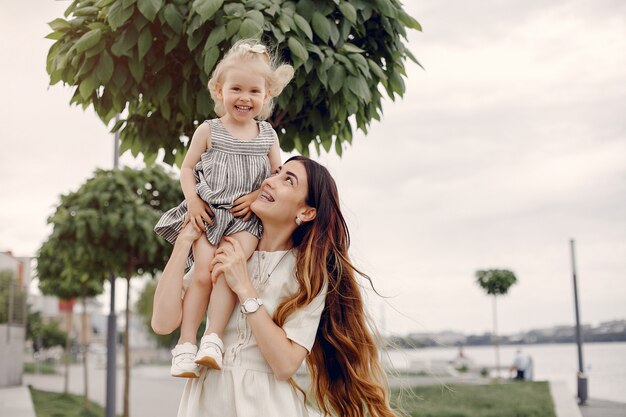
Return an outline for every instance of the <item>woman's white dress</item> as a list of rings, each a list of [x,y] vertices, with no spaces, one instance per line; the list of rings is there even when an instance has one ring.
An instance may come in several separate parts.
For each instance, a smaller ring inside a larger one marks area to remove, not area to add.
[[[199,378],[189,379],[184,389],[178,412],[178,417],[305,417],[315,414],[306,408],[302,394],[285,381],[277,380],[261,353],[245,316],[237,306],[228,322],[223,339],[225,350],[222,371],[210,370],[202,367]],[[248,271],[267,312],[272,316],[280,303],[294,294],[300,289],[295,277],[295,255],[293,251],[254,252],[248,263]],[[321,292],[308,306],[291,314],[282,327],[288,338],[304,347],[310,352],[314,342],[325,300],[325,292]]]

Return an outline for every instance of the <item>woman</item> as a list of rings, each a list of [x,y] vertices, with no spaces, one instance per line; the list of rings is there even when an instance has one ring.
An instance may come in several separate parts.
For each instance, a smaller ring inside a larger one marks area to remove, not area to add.
[[[308,416],[304,394],[291,379],[305,359],[311,376],[311,387],[315,404],[324,413],[333,413],[343,417],[396,416],[389,406],[385,375],[379,363],[377,348],[366,322],[361,295],[355,269],[348,259],[349,233],[340,209],[336,186],[327,169],[306,157],[292,157],[272,176],[263,182],[258,199],[250,207],[263,223],[263,235],[256,251],[247,263],[240,244],[233,239],[215,254],[212,273],[214,279],[224,279],[242,304],[232,315],[225,331],[223,371],[202,371],[199,378],[187,382],[179,408],[178,417]],[[189,224],[177,239],[171,256],[156,289],[152,327],[159,334],[171,333],[180,324],[184,267],[191,245],[201,234]]]

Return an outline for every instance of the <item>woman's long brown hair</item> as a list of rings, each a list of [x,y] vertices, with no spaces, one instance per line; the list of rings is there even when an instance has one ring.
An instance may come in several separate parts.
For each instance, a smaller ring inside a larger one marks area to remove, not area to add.
[[[363,301],[356,275],[360,275],[371,283],[370,278],[356,269],[349,260],[348,253],[350,241],[348,228],[340,209],[336,184],[327,169],[309,158],[297,156],[288,159],[299,161],[305,166],[308,180],[308,193],[306,203],[317,210],[315,219],[298,227],[292,236],[297,251],[296,274],[301,290],[292,298],[280,303],[273,319],[281,326],[290,314],[308,304],[327,285],[326,299],[312,352],[307,358],[307,364],[311,377],[311,391],[321,411],[326,415],[335,414],[342,417],[392,417],[397,415],[390,409],[386,376],[380,364],[378,351],[372,331],[368,326],[363,306]]]

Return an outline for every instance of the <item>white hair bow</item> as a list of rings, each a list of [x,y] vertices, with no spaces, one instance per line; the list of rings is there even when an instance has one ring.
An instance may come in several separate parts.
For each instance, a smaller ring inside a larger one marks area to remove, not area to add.
[[[269,64],[270,59],[269,55],[265,46],[260,44],[251,45],[245,44],[241,44],[240,48],[246,51],[261,54],[263,54],[266,60]]]

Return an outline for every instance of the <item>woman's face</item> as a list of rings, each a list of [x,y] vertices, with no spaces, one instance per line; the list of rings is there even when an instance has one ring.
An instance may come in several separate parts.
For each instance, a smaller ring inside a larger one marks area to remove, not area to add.
[[[258,198],[251,205],[252,210],[264,223],[279,223],[291,226],[296,227],[295,219],[307,206],[305,201],[308,193],[308,187],[306,171],[304,164],[298,161],[289,161],[278,169],[278,171],[264,181],[261,186],[261,191]]]

